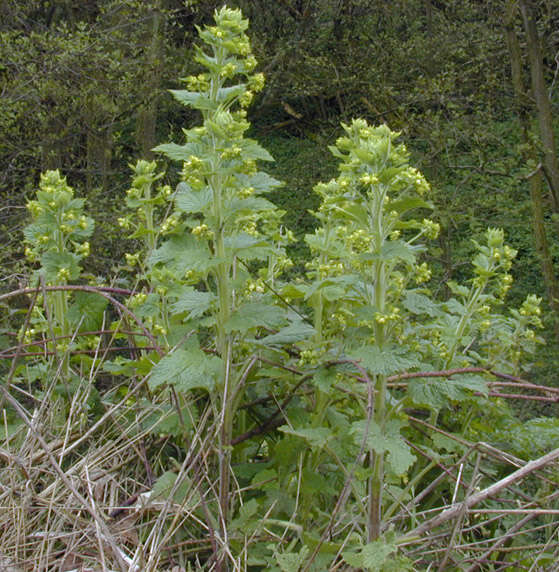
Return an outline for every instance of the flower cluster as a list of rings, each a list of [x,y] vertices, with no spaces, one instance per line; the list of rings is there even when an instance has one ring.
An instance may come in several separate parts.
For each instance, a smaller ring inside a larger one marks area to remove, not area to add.
[[[73,190],[57,170],[47,172],[41,176],[39,188],[35,200],[28,201],[27,206],[33,220],[24,230],[25,245],[25,255],[31,262],[40,261],[42,266],[41,271],[49,282],[63,283],[78,276],[80,271],[79,262],[89,254],[90,246],[87,240],[93,232],[95,222],[83,213],[84,199],[75,198]]]
[[[478,255],[473,259],[474,271],[476,275],[473,281],[474,285],[479,288],[484,288],[486,285],[493,284],[496,296],[500,299],[504,298],[511,286],[513,281],[512,277],[509,273],[513,260],[518,252],[504,243],[504,232],[502,229],[490,228],[486,231],[486,245],[480,245],[475,243],[478,249]]]

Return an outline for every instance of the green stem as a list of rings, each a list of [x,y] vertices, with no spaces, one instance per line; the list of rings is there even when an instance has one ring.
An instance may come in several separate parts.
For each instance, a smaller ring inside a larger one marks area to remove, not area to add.
[[[449,369],[453,361],[460,342],[465,332],[466,326],[471,322],[471,318],[476,309],[478,300],[485,288],[485,284],[478,287],[473,291],[457,326],[455,331],[453,344],[451,348],[443,369]]]
[[[372,466],[372,475],[369,480],[369,504],[368,541],[371,542],[379,538],[382,526],[382,497],[384,478],[384,454],[369,450],[369,461]],[[387,384],[385,375],[377,374],[375,378],[375,398],[373,419],[382,433],[385,428]],[[374,288],[374,306],[379,313],[384,314],[386,303],[386,288],[387,266],[386,262],[377,262],[374,266],[373,272]],[[373,216],[375,251],[380,253],[384,242],[382,208],[382,199]],[[375,320],[374,328],[375,336],[375,344],[381,351],[385,344],[386,332],[386,325]]]

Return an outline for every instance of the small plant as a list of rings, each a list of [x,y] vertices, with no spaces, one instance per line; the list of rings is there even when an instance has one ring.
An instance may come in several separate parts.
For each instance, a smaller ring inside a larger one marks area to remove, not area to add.
[[[133,167],[134,175],[131,187],[127,190],[126,205],[132,211],[118,219],[119,224],[124,230],[133,231],[128,237],[136,240],[140,247],[136,252],[125,254],[126,268],[134,273],[137,282],[141,285],[141,289],[132,296],[128,302],[129,306],[150,330],[164,340],[171,328],[171,320],[168,307],[166,294],[178,278],[164,269],[149,269],[149,259],[156,249],[161,238],[177,230],[178,219],[172,216],[165,218],[165,209],[169,210],[168,200],[172,192],[168,185],[161,185],[156,188],[155,183],[163,177],[165,173],[156,173],[157,166],[155,161],[151,162],[140,160]],[[145,292],[143,287],[149,285],[149,291]]]
[[[46,285],[61,286],[75,280],[80,276],[82,259],[88,256],[90,247],[87,239],[92,235],[94,228],[94,220],[84,214],[85,199],[75,198],[73,190],[58,171],[49,171],[42,175],[36,199],[28,202],[27,207],[32,217],[32,222],[24,229],[25,253],[29,261],[40,265],[34,276]],[[52,292],[48,297],[53,301],[44,300],[46,310],[44,314],[37,305],[33,309],[33,328],[25,333],[24,339],[29,342],[34,335],[48,330],[51,317],[50,326],[57,342],[51,349],[56,352],[67,354],[70,338],[74,327],[78,326],[70,309],[70,292]]]

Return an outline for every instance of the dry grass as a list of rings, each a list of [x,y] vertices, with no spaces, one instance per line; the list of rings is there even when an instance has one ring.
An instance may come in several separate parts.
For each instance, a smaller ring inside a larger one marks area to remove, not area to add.
[[[183,482],[192,482],[190,475],[199,445],[192,445],[185,453],[174,488],[181,486],[182,504],[174,503],[172,491],[167,491],[158,498],[152,493],[153,475],[161,472],[161,449],[166,440],[154,437],[154,416],[159,419],[157,402],[148,407],[139,407],[129,394],[117,404],[106,399],[105,412],[96,423],[88,425],[87,390],[88,379],[74,394],[71,402],[50,399],[57,379],[53,379],[41,403],[31,399],[31,405],[26,408],[19,404],[20,419],[25,421],[0,444],[0,572],[61,570],[183,570],[189,545],[195,545],[195,537],[177,546],[176,532],[180,530],[183,537],[186,523],[201,503],[197,489],[185,490]],[[137,386],[137,394],[141,393],[141,380]],[[5,417],[5,432],[10,434]],[[175,544],[173,551],[165,548]]]
[[[214,554],[226,552],[231,570],[245,571],[252,543],[265,538],[279,548],[285,547],[296,538],[297,513],[281,535],[262,518],[262,526],[246,535],[236,531],[236,555],[231,552],[231,539],[219,539],[214,441],[217,429],[210,405],[195,423],[196,429],[178,440],[160,434],[157,425],[168,413],[168,396],[146,398],[145,379],[128,380],[128,393],[118,402],[116,388],[111,387],[100,401],[104,412],[93,417],[87,405],[98,371],[81,372],[81,383],[72,391],[71,400],[56,398],[55,386],[62,381],[56,367],[50,368],[52,380],[44,381],[40,401],[15,383],[0,387],[2,396],[20,416],[17,429],[9,428],[4,408],[4,438],[0,445],[0,572],[56,571],[160,571],[215,570]],[[416,570],[523,570],[534,571],[552,570],[550,562],[559,561],[559,495],[556,491],[558,451],[528,463],[483,443],[460,442],[467,452],[457,461],[447,464],[439,458],[428,459],[430,470],[417,479],[418,489],[412,481],[405,496],[392,496],[389,486],[386,490],[387,524],[404,533],[400,549],[413,561]],[[351,534],[364,533],[357,514],[366,501],[351,495],[353,472],[347,472],[347,481],[327,529],[329,537],[345,547]],[[341,560],[342,547],[330,570],[352,570]],[[426,500],[435,497],[439,503],[426,509]],[[425,474],[438,475],[425,485]],[[233,494],[241,498],[239,487]]]

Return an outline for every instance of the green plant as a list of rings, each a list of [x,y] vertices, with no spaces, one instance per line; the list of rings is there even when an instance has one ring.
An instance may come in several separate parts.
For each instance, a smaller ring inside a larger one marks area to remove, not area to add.
[[[205,72],[185,79],[188,89],[171,92],[178,101],[202,114],[202,125],[184,130],[185,144],[162,144],[155,150],[183,164],[177,189],[155,185],[162,177],[155,162],[138,161],[126,201],[129,211],[119,222],[131,232],[138,251],[126,255],[127,269],[136,272],[136,292],[118,290],[129,298],[127,307],[111,298],[114,308],[156,333],[112,330],[107,350],[120,352],[116,360],[104,362],[104,414],[67,448],[70,433],[82,430],[90,420],[70,408],[59,460],[48,458],[60,477],[63,461],[80,475],[82,445],[105,422],[109,436],[125,448],[137,447],[148,490],[140,489],[142,478],[134,477],[133,514],[145,514],[125,568],[161,569],[162,562],[219,570],[252,568],[288,572],[359,568],[374,571],[409,570],[467,562],[470,540],[500,532],[498,523],[462,525],[467,511],[484,501],[491,511],[497,504],[486,491],[493,488],[513,503],[517,490],[506,486],[511,456],[496,450],[494,441],[501,440],[513,417],[499,399],[491,401],[489,380],[499,376],[511,383],[525,365],[522,351],[536,347],[541,300],[530,295],[517,311],[504,309],[514,251],[504,243],[504,231],[488,229],[484,241],[474,242],[473,278],[448,283],[449,298],[440,300],[429,288],[431,272],[423,239],[436,239],[440,226],[426,215],[431,208],[429,184],[410,163],[407,149],[387,126],[372,127],[364,120],[352,120],[330,151],[339,162],[339,176],[314,188],[321,202],[315,214],[320,226],[305,238],[312,255],[305,277],[284,278],[291,264],[285,250],[294,236],[282,226],[282,213],[264,196],[280,183],[258,169],[258,162],[273,159],[257,142],[247,137],[246,106],[263,83],[245,33],[248,24],[239,11],[225,8],[215,13],[215,25],[199,31],[204,44],[195,55]],[[47,285],[75,288],[66,282],[77,279],[93,223],[57,171],[44,175],[37,200],[29,204],[35,220],[26,230],[29,257],[41,263],[38,273]],[[49,337],[50,349],[80,331],[94,303],[63,291],[47,292],[44,315],[35,309],[32,318]],[[513,452],[527,447],[522,433],[528,429],[537,454],[548,448],[556,425],[544,419],[514,427]],[[5,387],[52,377],[40,356],[38,365],[10,370]],[[73,492],[76,502],[96,518],[95,498],[86,466],[87,498]],[[89,374],[73,377],[89,393],[98,380],[99,358],[94,357]],[[30,418],[2,385],[2,393],[33,432]],[[48,393],[43,391],[42,419],[52,419]],[[120,453],[99,456],[102,474]],[[422,535],[450,520],[453,526],[425,539]],[[550,480],[537,492],[553,503]],[[515,470],[515,483],[531,472],[530,465]],[[63,377],[70,374],[69,348],[65,347]],[[520,496],[532,507],[534,500],[523,490]],[[139,332],[151,345],[134,342]],[[466,540],[452,553],[456,538]],[[117,562],[120,548],[111,544]],[[126,335],[129,346],[118,345]]]
[[[183,161],[182,178],[174,198],[175,210],[163,223],[170,235],[148,258],[149,277],[157,277],[156,284],[164,285],[175,326],[187,332],[188,342],[174,350],[154,367],[149,386],[154,389],[166,384],[182,395],[199,388],[208,393],[216,425],[219,501],[216,515],[223,551],[218,557],[218,566],[224,566],[229,526],[234,509],[231,492],[232,441],[247,382],[256,363],[254,335],[262,328],[276,328],[288,322],[285,309],[275,304],[267,288],[273,289],[279,276],[290,264],[283,249],[292,235],[280,227],[282,213],[262,196],[280,183],[257,169],[257,160],[271,161],[272,157],[254,141],[243,136],[249,126],[244,108],[250,103],[254,92],[263,88],[263,75],[252,73],[256,64],[245,31],[248,24],[239,11],[224,8],[215,14],[216,25],[199,31],[208,51],[198,48],[196,58],[207,72],[186,79],[189,89],[171,92],[178,101],[202,112],[203,125],[185,131],[186,144],[161,144],[156,150],[175,160]],[[208,340],[211,353],[206,354],[200,345],[200,337]],[[238,75],[246,78],[246,83],[234,83]]]
[[[440,225],[427,218],[413,219],[410,212],[431,208],[424,197],[430,188],[420,173],[408,164],[408,153],[387,126],[371,127],[365,121],[356,120],[344,127],[345,135],[330,149],[340,161],[340,176],[326,184],[316,185],[322,202],[316,215],[322,226],[306,239],[315,257],[307,264],[311,284],[290,285],[291,296],[308,301],[313,308],[315,333],[302,350],[298,365],[315,370],[307,419],[290,419],[290,425],[282,427],[290,443],[295,436],[310,448],[302,463],[307,466],[301,487],[301,521],[305,530],[319,517],[315,502],[318,492],[327,498],[326,505],[335,503],[335,497],[327,497],[327,481],[338,491],[344,480],[324,476],[324,487],[311,484],[334,460],[339,469],[353,466],[353,493],[357,498],[365,493],[358,482],[367,482],[368,507],[365,522],[367,544],[361,550],[347,552],[347,563],[373,561],[365,557],[387,532],[385,516],[393,513],[397,505],[382,499],[388,485],[397,499],[409,494],[411,482],[415,488],[432,465],[426,465],[413,452],[406,437],[412,434],[405,408],[426,408],[431,411],[431,422],[436,425],[439,411],[465,403],[462,432],[468,432],[467,420],[483,397],[474,397],[473,392],[487,393],[486,381],[479,373],[496,365],[511,373],[518,371],[518,346],[535,337],[529,326],[539,327],[539,299],[531,297],[508,317],[501,315],[502,301],[512,282],[508,272],[515,252],[505,244],[502,230],[488,229],[486,245],[477,245],[478,253],[473,262],[475,276],[467,285],[449,284],[456,297],[439,303],[424,284],[430,279],[430,269],[420,257],[425,250],[419,238],[436,238]],[[407,391],[389,390],[388,383],[413,370],[420,372],[406,385]],[[306,566],[316,557],[335,521],[330,520]],[[384,536],[388,554],[394,551],[398,541]],[[364,449],[369,451],[361,467],[354,461],[363,457]],[[443,373],[422,378],[420,371]],[[466,368],[476,366],[477,373],[468,373]]]
[[[36,199],[28,202],[27,207],[32,216],[32,222],[23,230],[26,246],[25,251],[28,261],[41,264],[35,275],[45,285],[61,286],[77,279],[81,273],[80,261],[89,254],[89,243],[87,239],[93,234],[94,220],[83,213],[85,199],[75,198],[73,191],[58,171],[49,171],[42,175]],[[28,343],[34,335],[52,328],[51,333],[58,341],[50,350],[67,354],[71,335],[75,327],[79,328],[81,324],[72,319],[77,317],[70,307],[70,295],[67,291],[52,292],[44,301],[46,310],[42,313],[38,306],[33,307],[33,328],[25,333],[24,338]]]

